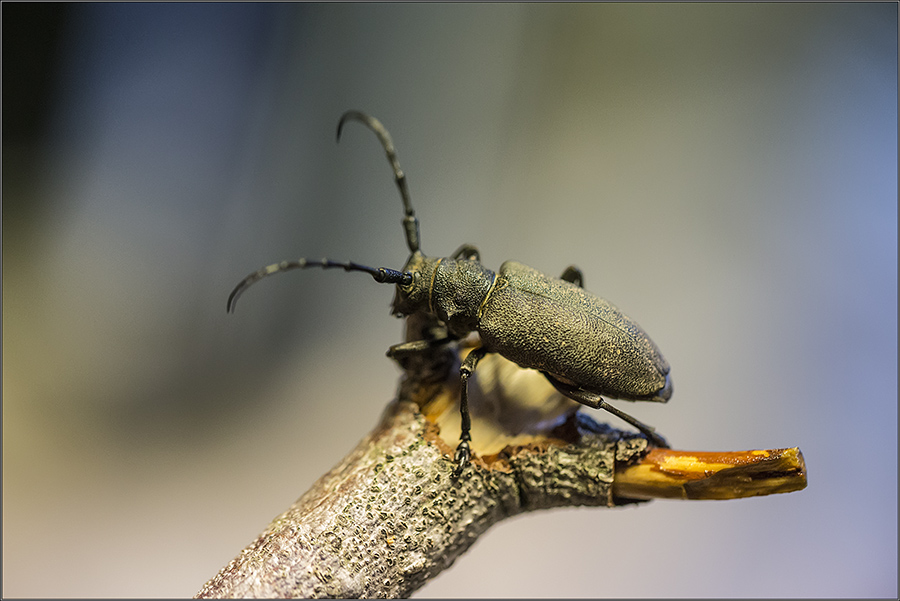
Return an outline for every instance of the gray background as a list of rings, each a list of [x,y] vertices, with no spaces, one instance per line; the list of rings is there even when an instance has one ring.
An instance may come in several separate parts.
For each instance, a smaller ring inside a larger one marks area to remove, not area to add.
[[[497,526],[418,596],[897,596],[897,4],[744,4],[456,5],[78,5],[69,11],[46,137],[29,159],[3,166],[3,596],[190,596],[358,442],[393,396],[400,372],[383,352],[401,338],[402,324],[387,314],[392,291],[357,273],[299,271],[263,282],[244,296],[235,316],[225,315],[225,296],[244,274],[282,258],[325,256],[399,268],[406,257],[399,200],[383,155],[372,135],[356,125],[335,145],[334,126],[344,109],[363,109],[382,119],[393,135],[421,222],[424,251],[445,256],[463,242],[477,244],[488,267],[513,258],[555,275],[572,262],[584,269],[588,289],[613,301],[649,331],[672,365],[676,393],[667,405],[618,403],[686,450],[733,450],[800,446],[808,463],[809,487],[800,493],[728,502],[657,501],[637,508],[556,510],[517,517]]]

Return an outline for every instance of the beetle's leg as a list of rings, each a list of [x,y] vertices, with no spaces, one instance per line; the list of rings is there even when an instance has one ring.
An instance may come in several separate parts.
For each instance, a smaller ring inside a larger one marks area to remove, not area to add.
[[[453,254],[451,258],[455,260],[465,259],[480,262],[480,254],[478,250],[475,246],[468,244],[462,244]]]
[[[420,340],[401,343],[390,346],[386,354],[389,358],[396,359],[401,358],[420,353],[440,346],[447,343],[451,338],[447,337],[446,338],[427,340]]]
[[[424,337],[421,339],[399,343],[391,346],[386,353],[388,357],[399,361],[405,358],[438,348],[447,344],[455,340],[447,331],[446,327],[435,321],[436,325],[426,326],[422,326],[418,334]]]
[[[583,288],[584,282],[583,274],[580,269],[573,265],[568,266],[560,277],[560,279],[572,283]]]
[[[461,383],[460,394],[461,427],[460,442],[457,447],[455,458],[457,466],[453,474],[454,478],[458,478],[471,455],[469,443],[471,439],[471,423],[468,405],[467,383],[469,377],[474,371],[478,363],[488,352],[486,348],[482,346],[473,350],[467,355],[460,368]]]
[[[668,444],[664,438],[655,432],[655,429],[612,406],[599,395],[562,382],[546,372],[542,372],[551,384],[562,394],[582,404],[595,409],[602,409],[609,412],[635,427],[649,439],[656,446],[662,448],[669,448]]]

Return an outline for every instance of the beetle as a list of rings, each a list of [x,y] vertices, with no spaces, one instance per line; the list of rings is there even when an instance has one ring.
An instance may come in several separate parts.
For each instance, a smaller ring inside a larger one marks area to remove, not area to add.
[[[284,261],[261,268],[243,279],[230,293],[226,311],[233,312],[239,296],[252,284],[275,273],[312,267],[333,268],[369,273],[378,283],[397,284],[392,313],[399,317],[421,314],[444,327],[445,335],[438,343],[457,341],[476,331],[483,343],[468,354],[460,366],[460,397],[461,433],[455,456],[456,468],[453,474],[458,477],[470,458],[471,422],[468,409],[467,381],[486,353],[497,353],[524,368],[538,369],[560,393],[588,407],[606,410],[635,427],[656,446],[669,447],[665,440],[654,429],[609,404],[602,396],[633,401],[668,402],[673,390],[669,364],[643,329],[608,301],[585,291],[583,273],[572,265],[557,279],[516,261],[505,261],[496,273],[482,265],[477,248],[465,244],[449,257],[428,257],[420,250],[419,223],[411,204],[406,177],[400,167],[392,139],[380,121],[360,111],[346,111],[338,121],[337,140],[348,120],[358,121],[376,134],[388,158],[404,207],[403,227],[410,255],[402,270],[321,259]],[[393,345],[387,356],[399,357],[432,349],[437,341],[418,340]]]

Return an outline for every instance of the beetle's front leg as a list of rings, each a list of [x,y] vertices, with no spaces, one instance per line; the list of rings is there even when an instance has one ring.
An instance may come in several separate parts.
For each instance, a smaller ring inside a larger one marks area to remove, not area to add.
[[[447,337],[439,339],[419,340],[401,343],[390,346],[386,354],[390,358],[398,360],[432,349],[436,348],[445,344],[451,339]]]
[[[452,338],[446,336],[437,338],[429,337],[425,339],[409,341],[391,346],[386,353],[389,358],[393,359],[408,376],[420,381],[442,380],[449,375],[457,358]]]
[[[467,384],[469,376],[473,373],[478,363],[488,352],[485,346],[473,350],[467,355],[460,368],[461,385],[460,394],[461,427],[460,442],[457,447],[455,458],[457,466],[453,473],[453,478],[458,478],[471,455],[469,443],[471,439],[471,421],[468,406]]]

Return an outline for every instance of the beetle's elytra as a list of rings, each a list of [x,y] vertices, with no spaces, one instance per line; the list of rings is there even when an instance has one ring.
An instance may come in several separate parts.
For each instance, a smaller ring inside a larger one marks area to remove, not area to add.
[[[312,267],[333,268],[370,273],[377,282],[398,285],[392,309],[397,317],[422,313],[444,326],[446,343],[458,340],[474,331],[480,335],[482,346],[470,352],[460,367],[462,429],[455,457],[457,465],[454,473],[458,476],[470,458],[470,421],[467,399],[467,380],[485,353],[495,352],[523,367],[539,370],[558,391],[582,404],[610,412],[637,428],[657,446],[669,446],[652,428],[606,403],[603,396],[626,400],[667,402],[673,392],[669,366],[652,339],[632,320],[607,301],[584,290],[582,273],[575,267],[568,267],[559,279],[514,261],[505,261],[496,273],[481,264],[478,250],[466,244],[448,258],[427,257],[420,251],[418,222],[411,205],[405,176],[400,168],[390,135],[378,120],[359,111],[347,111],[338,122],[338,140],[345,122],[355,119],[368,127],[379,139],[391,165],[406,213],[402,222],[411,255],[402,270],[374,268],[350,262],[338,262],[327,259],[285,261],[262,268],[243,279],[230,294],[226,310],[233,312],[238,297],[252,284],[269,275],[293,269]],[[434,346],[434,341],[413,341],[392,346],[387,354],[395,358]]]

